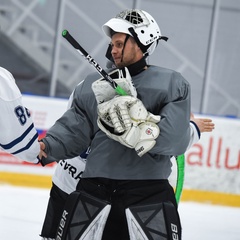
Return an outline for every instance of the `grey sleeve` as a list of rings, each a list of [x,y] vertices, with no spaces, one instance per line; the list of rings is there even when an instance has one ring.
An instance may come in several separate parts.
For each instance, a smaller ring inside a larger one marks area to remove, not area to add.
[[[83,124],[81,124],[82,118],[76,113],[74,108],[67,110],[61,118],[57,120],[55,124],[50,128],[45,137],[42,141],[46,144],[46,153],[52,157],[59,160],[60,159],[71,158],[77,156],[82,152],[88,147],[90,143],[90,139],[84,130],[88,128],[86,122]]]
[[[170,91],[172,100],[162,107],[160,112],[161,120],[159,124],[160,131],[160,135],[156,140],[156,144],[154,148],[149,152],[154,154],[171,155],[178,155],[183,154],[186,150],[189,144],[190,138],[190,128],[189,124],[190,118],[190,86],[188,82],[182,78],[182,77],[179,73],[178,77],[179,81],[173,81]]]
[[[80,93],[78,92],[73,95],[72,105],[71,108],[66,111],[55,123],[48,131],[45,138],[41,140],[45,143],[46,147],[45,151],[48,155],[50,159],[50,157],[58,160],[61,159],[71,158],[77,156],[85,150],[90,144],[94,129],[90,120],[82,105],[82,101],[79,97]]]

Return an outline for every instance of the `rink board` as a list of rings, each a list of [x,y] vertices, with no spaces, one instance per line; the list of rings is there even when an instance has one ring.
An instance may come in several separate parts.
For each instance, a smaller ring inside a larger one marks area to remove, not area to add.
[[[200,141],[191,148],[185,155],[185,178],[184,189],[181,200],[184,201],[191,201],[210,202],[216,204],[235,206],[240,206],[240,142],[239,138],[240,134],[240,119],[198,115],[198,117],[208,117],[212,118],[215,124],[215,130],[211,133],[203,133]],[[44,167],[27,163],[12,156],[4,152],[0,152],[0,184],[10,184],[19,186],[23,186],[47,188],[51,188],[51,177],[54,172],[56,164]],[[63,99],[49,98],[28,96],[24,96],[24,103],[30,109],[35,126],[39,132],[40,138],[45,136],[45,133],[64,112],[67,107],[67,100]],[[176,166],[173,162],[173,173],[170,178],[170,181],[175,188],[176,176]]]
[[[236,195],[232,194],[209,191],[195,190],[188,189],[184,189],[181,197],[181,201],[189,201],[206,203],[229,206],[240,207],[240,195]],[[8,184],[18,186],[34,187],[41,188],[46,188],[50,189],[52,185],[52,183],[51,176],[47,175],[42,175],[22,173],[4,172],[0,172],[0,184]]]

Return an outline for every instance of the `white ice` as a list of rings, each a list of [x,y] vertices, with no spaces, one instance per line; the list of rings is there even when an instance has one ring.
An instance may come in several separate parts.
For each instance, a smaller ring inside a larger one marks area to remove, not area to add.
[[[0,185],[0,240],[38,240],[40,239],[39,235],[45,214],[49,195],[49,189],[44,189],[28,188]],[[227,207],[189,202],[180,202],[179,209],[182,222],[183,232],[183,240],[240,240],[240,208]]]

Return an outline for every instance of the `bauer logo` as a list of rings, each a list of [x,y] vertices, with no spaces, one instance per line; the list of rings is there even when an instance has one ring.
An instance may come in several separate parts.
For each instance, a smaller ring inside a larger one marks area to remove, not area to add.
[[[56,240],[60,240],[64,239],[61,237],[63,237],[64,229],[67,219],[68,212],[65,210],[64,209],[61,220],[60,221],[58,229],[57,234]]]
[[[173,240],[179,240],[178,234],[178,230],[177,225],[176,225],[172,223],[171,223],[172,237]]]

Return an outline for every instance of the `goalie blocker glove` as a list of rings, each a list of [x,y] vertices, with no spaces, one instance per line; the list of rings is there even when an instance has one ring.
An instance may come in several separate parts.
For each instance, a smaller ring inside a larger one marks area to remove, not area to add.
[[[113,139],[130,148],[134,148],[139,156],[143,155],[151,149],[156,143],[155,139],[159,136],[160,130],[157,124],[160,120],[160,116],[153,115],[152,113],[148,112],[143,104],[139,99],[129,96],[119,96],[103,104],[99,104],[99,112],[98,125],[101,130],[107,134],[107,136]]]
[[[115,109],[111,107],[112,102],[109,101],[118,96],[119,96],[111,85],[103,78],[98,79],[100,80],[95,81],[92,85],[92,89],[94,93],[96,100],[98,104],[98,114],[105,123],[110,127],[114,128],[118,132],[122,132],[131,126],[131,122],[128,113],[127,108],[124,101],[118,104],[123,104],[120,108],[116,107]],[[127,94],[136,98],[137,97],[137,93],[136,89],[133,84],[131,76],[127,68],[125,68],[113,70],[109,75]],[[118,120],[120,115],[121,119],[120,123]],[[118,114],[118,117],[113,115]],[[111,110],[111,116],[109,115]]]
[[[132,82],[132,79],[130,74],[127,68],[126,67],[122,69],[116,69],[109,73],[109,76],[129,95],[135,97],[137,97],[137,93],[135,88]],[[98,104],[100,104],[104,102],[106,102],[114,98],[117,94],[115,90],[103,77],[98,80],[92,83],[92,89],[94,93]]]

